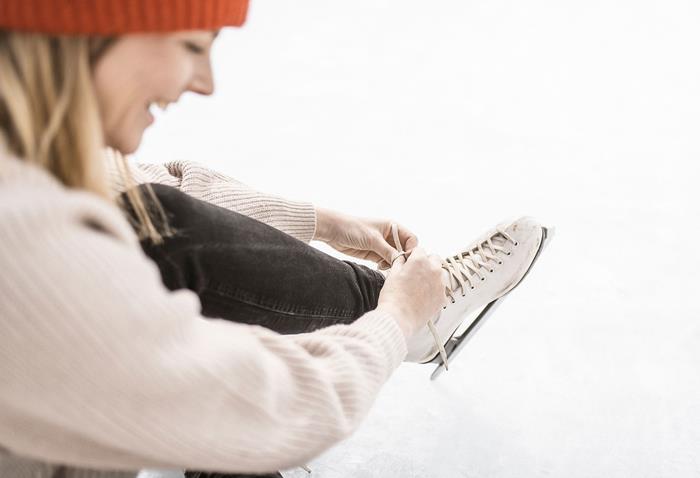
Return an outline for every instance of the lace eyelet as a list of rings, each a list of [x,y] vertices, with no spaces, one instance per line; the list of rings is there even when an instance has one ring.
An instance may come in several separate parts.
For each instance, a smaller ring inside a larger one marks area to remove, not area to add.
[[[448,307],[444,306],[443,305],[443,309],[446,309]]]
[[[501,265],[504,263],[501,261],[499,261],[498,264]]]
[[[483,277],[481,277],[481,281],[485,281],[485,278]]]
[[[473,286],[471,286],[471,290],[474,290],[476,288]]]
[[[462,294],[462,297],[466,297],[466,294]]]
[[[451,303],[453,304],[457,301],[454,300],[452,300]]]
[[[510,250],[507,254],[507,256],[510,256],[511,254]]]
[[[489,272],[492,273],[494,272],[494,269],[490,269]]]
[[[514,243],[515,248],[516,247],[520,244],[516,241],[515,243]]]

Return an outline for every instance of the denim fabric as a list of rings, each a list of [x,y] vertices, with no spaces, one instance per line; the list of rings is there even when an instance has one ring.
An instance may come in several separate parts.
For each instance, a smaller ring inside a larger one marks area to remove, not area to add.
[[[269,474],[263,475],[241,474],[228,474],[213,472],[187,471],[185,473],[185,478],[284,478],[280,473]]]
[[[342,261],[266,224],[238,213],[199,200],[168,186],[152,184],[152,188],[163,207],[176,234],[158,246],[144,240],[141,245],[144,251],[159,267],[164,284],[171,290],[187,288],[197,293],[202,304],[202,315],[263,326],[284,334],[302,333],[341,323],[349,323],[375,307],[385,278],[381,273],[350,261]],[[240,478],[254,476],[187,471],[186,476],[194,478]],[[281,474],[263,475],[278,478]],[[123,199],[128,206],[128,200],[124,194]]]

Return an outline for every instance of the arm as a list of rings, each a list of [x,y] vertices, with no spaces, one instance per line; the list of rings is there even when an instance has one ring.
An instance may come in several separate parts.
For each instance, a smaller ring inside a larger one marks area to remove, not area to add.
[[[0,201],[0,265],[0,297],[3,319],[0,323],[0,433],[2,446],[20,455],[78,466],[123,468],[176,467],[259,473],[299,465],[350,434],[364,417],[383,383],[407,353],[400,327],[389,314],[375,310],[351,325],[330,327],[310,334],[283,337],[266,329],[200,317],[197,297],[189,291],[168,292],[162,285],[157,269],[141,252],[118,211],[84,193],[49,196],[41,191],[28,194],[25,203]],[[86,226],[92,223],[113,234],[109,235]]]
[[[270,225],[307,243],[313,239],[316,226],[315,208],[311,203],[288,200],[275,195],[260,192],[232,178],[209,169],[197,163],[185,161],[174,161],[163,164],[130,163],[132,174],[138,184],[149,182],[164,184],[179,189],[192,196],[240,213]],[[114,188],[121,192],[126,187],[113,169],[112,176]]]
[[[340,252],[360,259],[374,261],[383,269],[389,268],[394,258],[398,252],[397,248],[400,244],[400,248],[410,254],[418,244],[418,239],[416,235],[397,222],[383,219],[372,219],[357,217],[322,208],[316,208],[317,224],[314,239],[324,242]],[[393,237],[392,225],[396,226],[397,237]]]

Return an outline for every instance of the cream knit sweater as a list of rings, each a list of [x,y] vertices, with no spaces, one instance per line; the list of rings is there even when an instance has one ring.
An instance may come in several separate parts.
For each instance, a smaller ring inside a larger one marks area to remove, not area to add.
[[[406,342],[396,321],[387,313],[371,311],[350,325],[333,326],[313,333],[283,336],[263,328],[201,317],[198,297],[190,291],[170,292],[162,285],[157,267],[142,253],[137,239],[118,208],[91,194],[65,188],[44,171],[13,158],[0,155],[0,476],[130,476],[122,473],[82,473],[75,468],[123,470],[146,468],[183,468],[237,472],[267,472],[299,465],[350,434],[365,416],[379,390],[406,354]],[[136,172],[138,182],[151,181],[172,185],[193,196],[244,213],[308,242],[314,235],[315,219],[313,206],[259,193],[232,179],[191,163],[140,166]]]

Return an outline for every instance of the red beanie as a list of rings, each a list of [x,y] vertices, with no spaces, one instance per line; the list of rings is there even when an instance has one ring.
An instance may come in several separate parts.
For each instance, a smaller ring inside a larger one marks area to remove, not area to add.
[[[79,34],[112,35],[140,32],[165,32],[183,30],[214,30],[226,26],[241,26],[247,14],[248,0],[0,0],[0,29],[16,30],[52,34]]]

